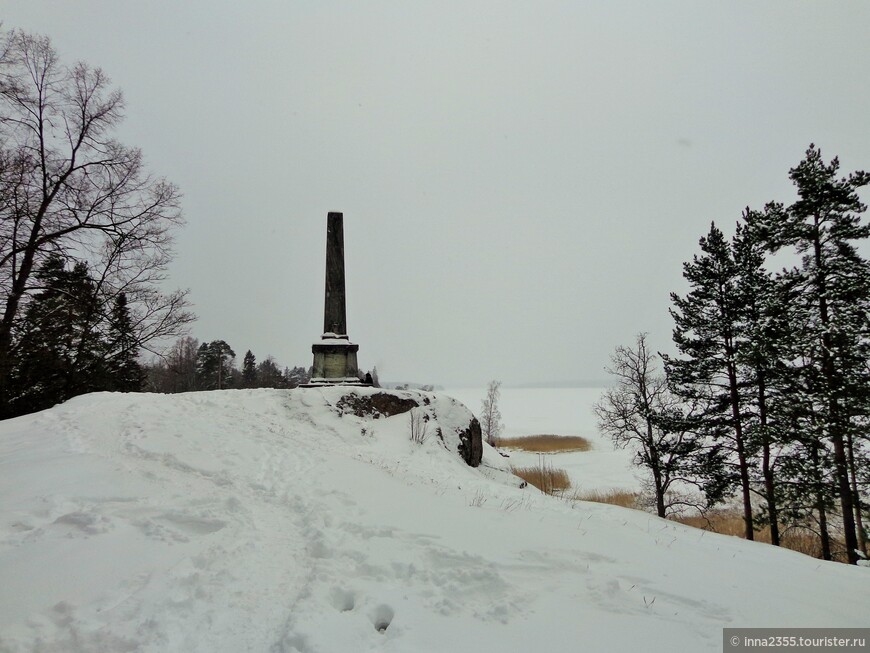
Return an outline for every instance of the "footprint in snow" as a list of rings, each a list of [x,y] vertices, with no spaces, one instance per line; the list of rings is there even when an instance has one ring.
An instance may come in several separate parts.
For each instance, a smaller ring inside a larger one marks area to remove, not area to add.
[[[341,612],[347,612],[352,610],[355,608],[356,600],[355,594],[351,591],[339,588],[333,588],[331,595],[331,603],[335,609]]]
[[[390,626],[395,615],[394,611],[391,607],[381,603],[371,614],[371,620],[376,631],[380,633],[385,633],[389,626]]]

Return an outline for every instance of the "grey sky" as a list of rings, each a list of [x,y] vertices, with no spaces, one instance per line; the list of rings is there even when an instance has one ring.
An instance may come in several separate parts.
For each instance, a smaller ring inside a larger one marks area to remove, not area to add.
[[[3,25],[50,35],[66,64],[81,59],[102,67],[125,93],[128,109],[121,138],[143,149],[151,169],[182,186],[187,226],[178,234],[172,284],[189,288],[199,319],[191,333],[202,340],[226,339],[240,356],[250,347],[260,360],[271,353],[282,365],[308,365],[321,328],[326,212],[344,211],[348,280],[348,326],[363,368],[377,365],[383,379],[459,384],[499,378],[508,383],[600,379],[611,349],[648,330],[655,347],[669,346],[668,291],[682,289],[681,269],[713,219],[729,232],[744,206],[794,198],[787,173],[814,141],[828,158],[839,154],[844,171],[870,167],[870,38],[870,2],[451,2],[287,2],[3,0]]]

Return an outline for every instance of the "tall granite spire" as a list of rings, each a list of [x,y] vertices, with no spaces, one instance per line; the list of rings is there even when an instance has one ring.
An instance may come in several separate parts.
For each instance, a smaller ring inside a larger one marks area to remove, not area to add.
[[[320,342],[313,344],[312,349],[314,357],[311,385],[338,384],[359,384],[357,361],[358,345],[350,342],[347,333],[344,252],[343,225],[343,213],[329,212],[327,219],[325,293],[324,306],[324,327]]]
[[[323,334],[332,333],[338,336],[347,336],[344,255],[343,220],[343,213],[329,212],[327,220],[326,260],[324,319]]]

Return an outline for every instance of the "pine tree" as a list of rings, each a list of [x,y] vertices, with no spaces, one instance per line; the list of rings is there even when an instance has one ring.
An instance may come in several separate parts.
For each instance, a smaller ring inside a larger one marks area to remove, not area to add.
[[[273,357],[269,356],[258,365],[257,370],[260,386],[264,388],[286,388],[288,385],[287,380]]]
[[[145,376],[144,370],[138,360],[138,343],[135,336],[125,293],[120,293],[115,299],[112,311],[109,348],[110,352],[108,361],[110,378],[110,389],[126,392],[133,392],[141,390],[144,382]]]
[[[742,307],[741,317],[742,346],[736,354],[742,392],[745,433],[751,449],[759,452],[760,469],[752,468],[752,482],[760,472],[760,492],[765,502],[765,513],[758,521],[769,525],[772,545],[780,545],[777,453],[789,438],[788,394],[795,389],[789,380],[788,361],[793,358],[794,322],[790,307],[794,296],[792,286],[773,276],[765,269],[766,247],[759,225],[766,224],[766,214],[746,209],[743,224],[738,223],[732,243],[732,249],[737,272],[736,295]]]
[[[242,367],[242,376],[243,386],[247,388],[253,388],[258,387],[258,378],[255,355],[249,349],[245,354]]]
[[[231,347],[222,339],[210,342],[203,342],[200,346],[197,353],[197,377],[200,388],[206,390],[222,389],[227,387],[231,384],[232,376],[232,363],[236,355]]]
[[[820,150],[811,144],[803,161],[790,171],[789,176],[797,189],[799,199],[767,226],[766,235],[772,251],[791,245],[802,257],[802,264],[792,275],[800,291],[797,306],[808,334],[809,351],[804,353],[804,387],[812,393],[818,435],[830,442],[833,458],[833,476],[842,514],[845,543],[849,562],[856,563],[858,546],[856,510],[861,504],[850,460],[855,458],[854,440],[850,438],[857,420],[868,414],[867,381],[868,341],[870,337],[868,318],[868,299],[870,295],[870,265],[857,251],[856,242],[870,238],[870,225],[861,224],[861,214],[867,209],[856,194],[858,189],[870,183],[870,176],[862,170],[838,179],[839,161],[835,157],[829,165],[823,161]]]
[[[107,346],[99,331],[101,312],[94,284],[84,263],[78,263],[70,270],[66,269],[66,261],[58,255],[51,255],[36,274],[42,289],[28,305],[23,322],[16,333],[16,347],[14,351],[14,364],[9,385],[10,393],[7,417],[46,408],[80,394],[108,388],[109,372],[105,362]]]
[[[746,539],[754,539],[750,476],[751,460],[755,453],[746,437],[744,407],[738,361],[746,336],[743,328],[745,317],[739,286],[739,270],[730,243],[713,223],[708,235],[700,240],[701,255],[684,264],[683,275],[692,288],[684,298],[672,293],[673,340],[682,358],[663,357],[669,382],[677,395],[699,406],[701,411],[695,422],[699,433],[719,443],[723,449],[715,449],[716,455],[709,458],[710,465],[704,470],[708,498],[717,497],[730,486],[740,490],[741,495]],[[718,464],[727,459],[717,455],[723,451],[733,453],[736,460],[723,468]]]
[[[832,560],[831,536],[828,517],[835,512],[836,495],[833,471],[834,467],[832,452],[821,428],[821,422],[813,406],[813,387],[796,386],[782,399],[791,420],[788,444],[779,455],[778,462],[781,477],[778,487],[782,508],[780,513],[783,521],[802,526],[815,522],[813,529],[819,534],[822,558]],[[795,374],[796,383],[801,382],[802,376]]]

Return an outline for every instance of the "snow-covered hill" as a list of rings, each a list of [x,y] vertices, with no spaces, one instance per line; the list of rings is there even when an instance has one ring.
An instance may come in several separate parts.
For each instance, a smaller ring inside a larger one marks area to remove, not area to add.
[[[432,434],[422,446],[408,440],[408,414],[370,421],[334,409],[343,389],[328,388],[287,391],[227,391],[169,396],[98,394],[81,397],[43,413],[0,423],[0,651],[81,652],[102,651],[201,652],[524,651],[554,648],[593,651],[720,651],[724,626],[865,626],[870,594],[870,569],[820,562],[789,551],[695,530],[642,513],[599,504],[568,504],[519,487],[501,470],[503,459],[485,446],[482,467],[472,469]]]

